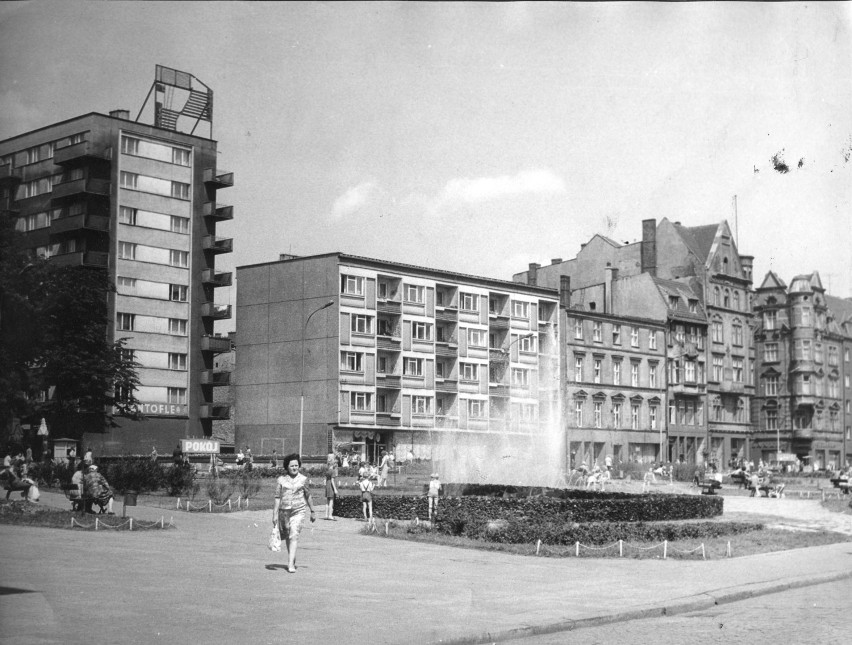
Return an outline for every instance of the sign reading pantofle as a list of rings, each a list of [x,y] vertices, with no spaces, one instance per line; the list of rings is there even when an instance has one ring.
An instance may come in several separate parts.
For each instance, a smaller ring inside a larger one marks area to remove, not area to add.
[[[219,454],[220,450],[220,441],[215,439],[181,439],[181,448],[184,453],[201,454]]]

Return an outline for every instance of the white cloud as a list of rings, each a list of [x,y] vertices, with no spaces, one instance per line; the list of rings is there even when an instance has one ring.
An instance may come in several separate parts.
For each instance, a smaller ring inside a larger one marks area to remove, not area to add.
[[[523,170],[512,176],[504,175],[495,177],[465,178],[453,179],[448,182],[436,200],[436,208],[449,205],[468,204],[476,204],[515,196],[539,194],[560,194],[566,192],[566,186],[562,179],[549,169]]]
[[[336,199],[332,207],[332,216],[336,218],[343,218],[354,214],[360,211],[371,199],[377,192],[377,186],[375,182],[369,181],[350,188],[344,193]]]

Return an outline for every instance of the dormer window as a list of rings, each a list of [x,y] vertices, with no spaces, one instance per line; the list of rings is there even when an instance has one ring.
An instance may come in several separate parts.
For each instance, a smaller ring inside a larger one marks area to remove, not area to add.
[[[690,313],[697,313],[698,311],[698,300],[694,299],[689,299],[688,302],[688,306]]]
[[[677,309],[679,299],[678,296],[674,296],[670,295],[669,298],[669,308],[673,309]]]

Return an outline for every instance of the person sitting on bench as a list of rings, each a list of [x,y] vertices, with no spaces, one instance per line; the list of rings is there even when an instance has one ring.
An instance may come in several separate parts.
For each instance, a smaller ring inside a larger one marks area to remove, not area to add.
[[[98,471],[98,467],[93,464],[88,467],[86,475],[84,477],[84,489],[87,500],[87,504],[97,504],[101,509],[102,514],[106,508],[109,515],[113,515],[113,494],[105,478]],[[90,505],[86,512],[93,512]]]
[[[20,491],[23,498],[27,498],[32,483],[30,479],[20,477],[16,471],[14,466],[10,466],[4,469],[0,475],[4,482],[4,486],[7,490],[6,499],[9,499],[12,492],[16,491]]]
[[[82,510],[79,506],[83,503],[84,487],[84,465],[81,461],[77,466],[71,480],[72,487],[69,491],[69,495],[68,496],[72,504],[72,511]]]

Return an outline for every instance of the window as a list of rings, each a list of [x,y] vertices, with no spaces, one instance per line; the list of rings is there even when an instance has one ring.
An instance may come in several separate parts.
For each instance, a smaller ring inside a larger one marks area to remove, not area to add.
[[[808,339],[799,339],[794,342],[795,360],[810,360],[811,356],[811,341]]]
[[[778,362],[778,343],[766,343],[764,346],[764,362]]]
[[[714,421],[723,421],[722,407],[720,401],[714,401],[712,404],[712,412]]]
[[[475,382],[479,382],[479,365],[471,363],[460,363],[460,379],[462,380]]]
[[[850,351],[848,348],[844,348],[844,362],[849,362],[850,360]]]
[[[362,296],[364,292],[364,278],[359,276],[343,275],[341,277],[341,294]]]
[[[765,396],[777,396],[778,394],[779,377],[775,376],[768,376],[764,378]]]
[[[839,398],[839,382],[833,378],[829,378],[828,382],[829,386],[828,396],[832,398]]]
[[[512,368],[511,376],[512,378],[512,385],[523,387],[525,388],[529,386],[530,376],[530,370],[521,368]]]
[[[341,370],[355,372],[363,372],[363,354],[355,352],[341,352]]]
[[[613,385],[620,385],[621,381],[622,361],[620,360],[613,360]]]
[[[615,428],[621,428],[621,417],[622,405],[619,401],[613,404],[613,423]]]
[[[712,341],[716,343],[723,343],[723,324],[721,320],[714,320],[711,325],[712,335]]]
[[[613,325],[612,330],[612,343],[615,345],[621,345],[621,325]]]
[[[739,423],[743,423],[747,421],[745,410],[744,400],[741,398],[737,400],[736,421]]]
[[[581,319],[574,319],[574,338],[582,340],[583,336],[583,324]]]
[[[121,171],[120,176],[120,186],[123,188],[136,190],[138,186],[138,176],[136,173],[132,173],[124,171]]]
[[[122,136],[121,149],[122,153],[127,154],[134,155],[138,155],[139,141],[138,139],[126,136]]]
[[[675,340],[681,344],[685,342],[685,330],[683,325],[676,325],[675,332]]]
[[[181,199],[188,200],[190,197],[190,188],[189,184],[181,182],[173,181],[171,183],[171,197]]]
[[[184,285],[170,285],[170,295],[169,299],[172,301],[185,302],[187,301],[188,291],[188,287]]]
[[[740,295],[738,291],[734,291],[733,294],[733,306],[735,310],[740,310]]]
[[[732,358],[733,376],[733,382],[743,382],[744,366],[744,359],[740,358]]]
[[[171,318],[169,321],[169,332],[171,335],[186,336],[187,334],[187,320]]]
[[[653,406],[649,406],[649,415],[650,429],[655,430],[657,429],[657,406],[651,405]]]
[[[137,209],[124,206],[121,206],[119,212],[119,223],[135,226],[137,223]]]
[[[388,295],[388,284],[385,282],[378,282],[378,299],[387,299]]]
[[[720,292],[721,294],[719,287],[714,287],[713,298],[713,303],[716,307],[720,305]]]
[[[635,327],[631,327],[631,347],[639,347],[639,329]]]
[[[583,427],[583,404],[582,400],[576,400],[575,403],[575,427]]]
[[[597,401],[593,403],[594,413],[594,428],[602,428],[602,403]]]
[[[690,313],[697,313],[698,311],[698,300],[694,299],[689,299],[688,302],[688,308]]]
[[[444,361],[437,361],[435,366],[436,370],[436,378],[445,378],[448,373]],[[386,371],[385,366],[382,362],[384,360],[386,363],[386,359],[380,358],[380,367],[379,372],[382,373]]]
[[[480,299],[478,295],[469,293],[462,292],[460,295],[460,309],[467,311],[479,311],[479,303]]]
[[[684,406],[685,410],[685,421],[687,425],[694,426],[695,424],[695,406],[694,402],[686,401]]]
[[[678,308],[679,297],[677,296],[670,295],[668,299],[669,301],[669,308],[674,309]]]
[[[513,317],[518,318],[529,319],[529,303],[515,300],[512,300],[512,313]]]
[[[119,242],[118,249],[119,259],[135,260],[136,254],[136,249],[137,245],[132,243],[124,242]]]
[[[697,367],[698,367],[697,382],[703,385],[706,381],[705,365],[704,362],[698,362]]]
[[[189,232],[189,219],[187,218],[176,216],[171,216],[170,221],[170,230],[177,233],[188,234]]]
[[[712,375],[712,380],[720,383],[723,379],[724,367],[724,357],[722,356],[714,355],[712,361],[713,359],[712,368],[713,368]]]
[[[469,418],[485,418],[485,404],[483,401],[475,400],[468,400],[468,414]]]
[[[415,414],[424,415],[431,414],[431,397],[421,396],[412,396],[412,413]]]
[[[468,345],[471,347],[486,347],[487,338],[487,334],[484,330],[472,329],[468,329]]]
[[[801,326],[807,327],[811,326],[811,308],[806,306],[801,307]]]
[[[169,404],[185,405],[187,402],[187,388],[169,387],[167,390],[167,399]]]
[[[730,291],[727,289],[725,289],[723,299],[723,306],[726,308],[730,308]]]
[[[521,352],[534,353],[536,350],[536,337],[533,335],[528,335],[526,336],[522,336],[518,342],[519,351]]]
[[[739,322],[735,322],[732,327],[732,341],[733,345],[740,346],[744,345],[743,326]]]
[[[417,303],[421,304],[424,303],[424,287],[422,286],[407,284],[409,285],[405,285],[404,293],[406,302]]]
[[[776,329],[777,321],[777,311],[764,311],[763,316],[764,330],[772,330]]]
[[[121,276],[117,277],[117,285],[119,293],[129,294],[136,292],[137,283],[137,279]]]
[[[657,335],[655,331],[649,329],[648,338],[648,346],[650,350],[657,350]]]
[[[403,366],[405,375],[412,376],[423,376],[423,359],[406,357]]]
[[[602,342],[602,323],[599,321],[593,321],[593,342]]]
[[[135,314],[125,313],[117,313],[117,326],[118,330],[123,331],[133,331],[135,328]]]
[[[355,411],[371,411],[372,407],[372,394],[364,392],[350,392],[350,408]]]
[[[633,403],[631,406],[631,429],[635,430],[639,428],[639,414],[640,408],[639,404]]]
[[[171,249],[170,252],[170,265],[178,267],[188,267],[188,258],[189,256],[188,251],[183,251]]]
[[[414,339],[421,340],[431,340],[431,333],[432,325],[427,323],[419,322],[412,322],[412,334]]]
[[[168,357],[169,361],[169,369],[174,370],[186,371],[187,367],[187,354],[181,353],[169,353]]]
[[[687,359],[685,362],[685,382],[690,383],[696,383],[696,362],[692,360]]]
[[[582,357],[575,357],[575,372],[574,377],[576,382],[583,382],[583,362],[584,362]]]
[[[653,388],[657,388],[657,363],[649,363],[649,387]]]
[[[668,416],[669,424],[677,424],[677,411],[675,403],[673,400],[669,400],[668,405]]]
[[[172,151],[172,163],[177,165],[188,166],[190,165],[190,151],[185,149],[173,148]]]
[[[814,358],[815,362],[819,363],[823,363],[823,347],[821,343],[814,343]]]
[[[838,366],[839,362],[839,357],[838,348],[835,346],[828,346],[828,362],[829,366]]]
[[[353,314],[351,317],[351,332],[359,334],[372,334],[372,317],[364,315]]]
[[[639,363],[631,361],[631,387],[639,387]]]
[[[594,359],[593,364],[593,379],[594,383],[599,384],[601,383],[601,379],[602,363],[601,359]]]

